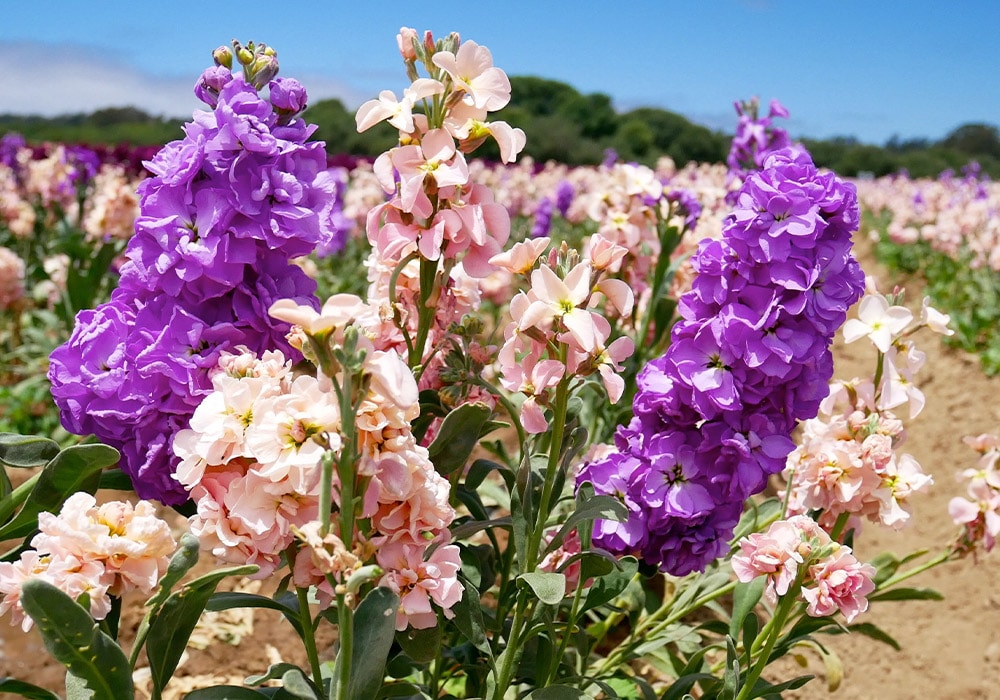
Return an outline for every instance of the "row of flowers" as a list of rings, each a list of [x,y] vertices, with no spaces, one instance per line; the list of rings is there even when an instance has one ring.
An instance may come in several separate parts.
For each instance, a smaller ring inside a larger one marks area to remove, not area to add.
[[[105,443],[86,469],[99,470],[111,452],[141,501],[98,506],[92,495],[100,479],[54,480],[88,444],[50,454],[51,443],[4,436],[0,459],[13,466],[45,465],[38,488],[11,493],[3,534],[28,537],[0,566],[0,609],[52,638],[54,619],[80,613],[105,622],[79,639],[111,654],[98,665],[75,659],[69,670],[86,685],[128,696],[139,651],[146,644],[157,694],[167,685],[183,646],[161,642],[199,616],[226,573],[285,579],[274,599],[237,598],[248,605],[279,609],[302,639],[310,668],[269,671],[303,697],[374,698],[385,685],[395,694],[502,698],[551,686],[564,697],[637,697],[661,690],[752,698],[804,683],[761,680],[775,650],[800,642],[800,616],[856,618],[883,591],[930,567],[992,545],[997,529],[995,440],[977,439],[988,466],[951,510],[963,533],[942,555],[910,570],[884,572],[857,561],[850,546],[864,519],[897,528],[909,519],[910,496],[931,482],[913,457],[899,452],[904,427],[892,410],[909,403],[912,418],[924,403],[914,378],[924,361],[910,337],[923,326],[947,334],[948,319],[925,302],[917,317],[866,279],[850,248],[860,218],[855,186],[817,167],[772,121],[788,114],[777,102],[760,118],[755,101],[743,104],[729,169],[609,164],[587,169],[482,166],[466,159],[486,138],[497,140],[505,162],[515,162],[526,134],[490,116],[510,100],[510,84],[486,48],[453,34],[440,40],[403,28],[397,42],[411,84],[400,97],[387,91],[360,107],[359,130],[386,120],[399,130],[399,143],[346,182],[300,115],[308,100],[303,86],[278,74],[275,50],[260,43],[220,48],[194,90],[207,107],[145,165],[151,175],[137,185],[138,210],[109,299],[77,313],[70,338],[51,354],[48,375],[64,429]],[[314,252],[336,261],[352,222],[365,256],[365,292],[315,298],[316,283],[295,260]],[[835,383],[831,343],[841,326],[847,342],[869,337],[876,352],[872,376]],[[132,589],[153,597],[129,659],[122,653],[108,615]],[[667,649],[672,669],[663,683],[637,674],[630,664],[652,641]],[[179,551],[148,500],[191,512]],[[235,567],[175,587],[200,549]],[[322,659],[313,633],[323,619],[338,625],[338,658]],[[740,603],[710,627],[691,622],[730,591]],[[764,501],[759,493],[778,479],[786,498]],[[52,498],[52,482],[85,489]],[[576,228],[557,237],[555,212]],[[511,226],[517,216],[533,217],[531,230]],[[859,318],[844,322],[859,298]]]

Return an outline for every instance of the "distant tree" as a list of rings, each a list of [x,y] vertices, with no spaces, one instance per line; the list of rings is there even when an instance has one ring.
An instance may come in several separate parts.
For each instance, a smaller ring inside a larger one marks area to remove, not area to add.
[[[939,145],[956,150],[970,156],[988,155],[1000,159],[1000,132],[996,126],[980,123],[970,123],[960,126],[951,132],[941,141]]]

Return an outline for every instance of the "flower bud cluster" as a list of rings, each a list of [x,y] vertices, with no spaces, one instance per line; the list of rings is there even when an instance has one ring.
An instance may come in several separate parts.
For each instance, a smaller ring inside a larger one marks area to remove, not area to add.
[[[849,623],[868,608],[867,595],[875,590],[873,579],[876,572],[874,566],[860,563],[853,554],[851,548],[831,540],[828,534],[807,516],[794,516],[773,523],[765,533],[754,533],[739,541],[740,552],[732,557],[732,566],[739,581],[746,583],[761,576],[767,577],[763,596],[772,605],[777,605],[778,598],[798,589],[799,595],[807,603],[806,614],[815,617],[822,617],[841,611]]]
[[[786,130],[773,125],[772,120],[776,117],[788,118],[789,114],[786,108],[776,100],[771,100],[767,117],[759,117],[760,98],[754,97],[747,101],[733,103],[739,119],[726,162],[728,167],[727,183],[742,183],[750,172],[761,169],[767,156],[771,153],[791,146],[791,141]],[[735,193],[731,192],[729,198],[731,202],[735,200]]]
[[[39,578],[55,586],[74,599],[86,594],[89,598],[90,612],[95,619],[104,619],[112,609],[111,596],[119,598],[133,591],[149,596],[166,570],[169,558],[177,546],[168,524],[157,516],[153,504],[141,500],[134,506],[127,502],[113,501],[98,506],[94,497],[87,492],[77,492],[68,498],[57,515],[45,512],[38,514],[38,534],[31,539],[31,549],[24,551],[18,562],[0,562],[0,615],[11,612],[11,624],[20,624],[25,632],[32,626],[32,620],[24,615],[20,602],[21,585],[28,579]]]
[[[829,346],[849,307],[862,295],[863,275],[851,252],[851,232],[857,228],[858,212],[854,188],[830,173],[820,173],[803,150],[789,149],[770,155],[762,171],[749,175],[739,193],[737,206],[724,223],[722,240],[703,240],[692,262],[698,275],[678,306],[683,319],[673,327],[671,344],[665,355],[649,363],[639,374],[632,421],[614,436],[618,451],[583,467],[577,482],[590,481],[598,494],[617,494],[631,513],[625,523],[597,521],[593,540],[613,552],[632,553],[676,576],[699,570],[724,553],[747,497],[762,490],[769,475],[780,472],[793,445],[790,435],[797,421],[815,416],[834,370]]]
[[[202,397],[212,389],[209,374],[223,350],[243,344],[256,351],[289,349],[283,338],[288,327],[266,315],[269,305],[278,298],[310,299],[316,284],[289,260],[323,245],[329,249],[341,234],[329,205],[338,183],[327,169],[323,143],[308,140],[314,129],[300,119],[284,122],[273,99],[288,82],[272,81],[272,102],[263,98],[256,87],[221,66],[207,71],[198,88],[211,81],[210,111],[199,111],[185,128],[185,138],[166,145],[146,166],[155,175],[139,184],[140,213],[122,265],[120,285],[108,303],[79,314],[71,339],[52,354],[49,376],[64,427],[77,434],[92,434],[123,452],[123,465],[140,496],[175,504],[187,499],[187,492],[171,476],[178,462],[170,448],[174,435],[187,424]]]

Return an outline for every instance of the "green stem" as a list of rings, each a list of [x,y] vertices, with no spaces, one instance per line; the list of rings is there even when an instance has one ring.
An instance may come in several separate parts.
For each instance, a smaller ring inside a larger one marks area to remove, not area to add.
[[[437,276],[438,262],[425,259],[420,257],[420,306],[418,310],[418,324],[416,340],[409,354],[409,365],[414,368],[422,364],[425,351],[425,347],[436,309],[433,301],[437,284]]]
[[[903,572],[894,575],[880,584],[875,594],[869,596],[869,600],[873,601],[878,599],[878,592],[884,591],[910,578],[939,565],[947,562],[952,559],[953,555],[950,550],[947,550],[925,563]]]
[[[539,504],[538,516],[528,541],[524,571],[534,571],[545,525],[548,520],[551,499],[560,460],[568,405],[570,378],[564,377],[557,386],[553,410],[553,423],[546,472]]]
[[[684,608],[674,611],[661,621],[655,622],[660,615],[667,613],[672,607],[672,600],[666,602],[657,610],[638,624],[632,637],[644,640],[655,638],[669,627],[693,612],[716,599],[733,591],[738,582],[734,580],[717,589],[706,593]],[[613,669],[623,662],[628,650],[621,645],[613,650],[603,661],[594,675],[599,677]]]
[[[748,700],[752,695],[754,686],[768,664],[770,655],[780,636],[786,620],[789,614],[797,603],[798,581],[792,590],[796,591],[796,595],[792,595],[792,591],[781,599],[773,617],[765,627],[765,631],[767,640],[757,660],[748,673],[736,700]]]
[[[511,633],[504,651],[502,664],[497,673],[497,683],[491,700],[503,700],[505,694],[510,685],[516,664],[520,657],[522,649],[520,649],[523,633],[531,616],[529,600],[527,595],[523,590],[518,593],[518,599],[511,625]]]
[[[353,610],[347,605],[346,596],[342,593],[337,593],[338,631],[340,646],[339,656],[340,660],[339,669],[339,678],[336,700],[350,700],[348,693],[350,685],[353,649]]]
[[[297,586],[296,590],[299,612],[299,619],[303,632],[302,637],[305,650],[309,661],[314,683],[319,688],[323,688],[321,668],[318,655],[308,600],[307,590]]]

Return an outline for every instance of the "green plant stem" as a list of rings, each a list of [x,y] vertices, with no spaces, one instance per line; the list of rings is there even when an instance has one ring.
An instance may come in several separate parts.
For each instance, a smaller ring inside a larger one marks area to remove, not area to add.
[[[340,646],[339,657],[339,679],[336,700],[350,700],[348,695],[350,684],[353,649],[353,610],[347,605],[346,596],[342,593],[337,593],[338,633]]]
[[[516,665],[521,653],[520,645],[523,634],[531,615],[529,599],[525,591],[521,590],[518,594],[518,599],[511,625],[511,633],[503,654],[503,661],[496,675],[497,683],[491,700],[503,700],[505,694],[510,685]]]
[[[567,626],[561,638],[558,650],[553,659],[553,664],[549,671],[549,681],[553,680],[557,674],[560,663],[565,656],[566,651],[573,627],[575,627],[580,604],[582,600],[582,592],[586,581],[580,580],[577,584],[575,591],[570,613],[567,622]]]
[[[435,292],[437,288],[437,276],[438,262],[425,259],[420,257],[420,307],[418,311],[418,325],[416,338],[408,358],[410,367],[415,369],[422,364],[425,351],[425,346],[436,310],[435,303]]]
[[[735,700],[748,700],[752,695],[754,686],[768,664],[770,655],[780,636],[786,620],[789,614],[798,602],[797,592],[799,587],[798,582],[792,589],[797,593],[792,596],[792,591],[781,599],[773,617],[765,627],[766,642],[757,659],[756,663],[752,666],[745,679],[741,689]]]
[[[638,624],[631,637],[647,640],[655,637],[689,614],[718,598],[733,591],[738,582],[734,580],[717,589],[706,593],[684,608],[674,611],[661,621],[657,622],[659,616],[670,612],[672,600],[666,602],[658,609]],[[620,645],[613,650],[604,660],[594,674],[599,676],[610,671],[624,661],[627,651]]]
[[[313,626],[308,602],[307,589],[297,587],[296,592],[299,610],[299,618],[303,632],[302,637],[304,646],[309,662],[313,679],[319,689],[323,687],[321,669],[315,639]]]
[[[540,499],[537,520],[528,540],[524,571],[534,571],[544,530],[548,517],[556,475],[558,471],[565,428],[569,395],[569,378],[564,377],[557,386],[555,400],[553,406],[553,423],[546,470]]]
[[[947,562],[953,558],[953,554],[950,550],[946,550],[927,562],[892,576],[879,585],[876,593],[870,596],[868,600],[877,600],[878,593],[886,590],[912,577],[939,565]]]

